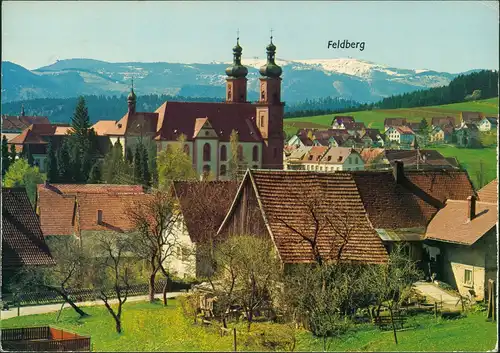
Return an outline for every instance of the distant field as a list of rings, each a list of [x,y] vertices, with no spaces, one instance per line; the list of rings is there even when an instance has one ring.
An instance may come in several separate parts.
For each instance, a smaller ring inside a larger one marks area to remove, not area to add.
[[[288,132],[294,129],[297,130],[293,125],[298,122],[305,123],[309,123],[326,127],[330,126],[334,115],[347,115],[354,116],[355,120],[359,122],[363,122],[368,126],[374,128],[383,129],[383,123],[385,118],[390,117],[404,117],[411,121],[419,121],[423,118],[429,119],[436,116],[453,116],[458,117],[461,111],[477,111],[493,115],[498,114],[498,97],[474,102],[457,103],[448,105],[424,107],[395,109],[352,112],[317,116],[286,119],[284,122],[285,126],[284,129]],[[301,127],[308,127],[307,125]]]
[[[483,168],[484,174],[483,179],[484,185],[497,177],[497,154],[496,147],[485,148],[481,149],[474,149],[460,148],[449,145],[444,146],[434,147],[429,147],[436,150],[446,157],[456,157],[461,165],[466,169],[472,182],[476,188],[479,188],[479,181],[477,173],[480,171],[480,163],[483,162]]]

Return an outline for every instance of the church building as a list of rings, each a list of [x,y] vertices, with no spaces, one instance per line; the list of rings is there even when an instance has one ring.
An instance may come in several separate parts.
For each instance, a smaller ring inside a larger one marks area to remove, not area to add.
[[[177,143],[182,134],[185,138],[183,149],[192,159],[193,166],[199,175],[210,173],[215,179],[223,180],[228,178],[230,161],[232,153],[230,140],[231,132],[236,131],[238,139],[237,155],[240,163],[249,168],[283,169],[283,149],[284,143],[283,126],[284,104],[281,100],[281,80],[282,69],[275,62],[276,46],[272,43],[272,37],[267,49],[267,63],[260,68],[259,99],[256,103],[247,101],[247,78],[248,70],[241,62],[242,48],[239,43],[239,37],[233,51],[233,64],[226,69],[226,102],[217,103],[165,101],[155,112],[136,112],[136,96],[132,88],[128,98],[128,112],[118,121],[99,121],[93,126],[98,135],[108,136],[113,144],[119,139],[125,154],[134,151],[135,146],[140,140],[144,143],[155,143],[157,152],[167,149],[169,145]]]

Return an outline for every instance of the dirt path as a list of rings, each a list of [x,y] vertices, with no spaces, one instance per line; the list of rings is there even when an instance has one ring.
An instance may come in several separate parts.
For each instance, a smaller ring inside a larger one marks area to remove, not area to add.
[[[60,310],[62,303],[56,304],[41,305],[31,306],[27,306],[19,308],[19,316],[31,315],[38,314],[53,312]],[[0,315],[1,319],[7,319],[18,316],[18,307],[14,307],[7,310],[1,310]],[[83,307],[85,306],[104,305],[101,300],[96,300],[97,301],[77,302],[76,304]],[[130,302],[143,301],[148,300],[149,295],[144,295],[140,296],[136,296],[127,298],[127,303]],[[167,293],[167,298],[171,298],[186,294],[186,292],[174,292],[170,293]],[[155,298],[162,299],[162,294],[155,294]],[[112,303],[117,303],[117,299],[113,299],[109,301]],[[63,308],[71,307],[66,303]]]

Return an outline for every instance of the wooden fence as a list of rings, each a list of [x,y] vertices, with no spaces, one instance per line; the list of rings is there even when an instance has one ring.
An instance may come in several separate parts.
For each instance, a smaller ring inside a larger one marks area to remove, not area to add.
[[[81,336],[77,334],[68,332],[47,326],[43,327],[15,328],[1,330],[1,340],[3,350],[10,351],[91,351],[91,346],[90,337]]]
[[[20,304],[22,306],[44,304],[62,303],[64,300],[56,291],[39,291],[37,292],[25,292],[17,294],[17,296],[7,295],[6,298],[10,305],[16,305]],[[70,298],[76,302],[96,300],[97,298],[98,292],[92,289],[86,288],[80,289],[69,289],[68,291]],[[149,291],[149,286],[146,282],[141,284],[131,285],[129,289],[129,296],[146,295]],[[174,291],[187,290],[191,288],[191,284],[174,281],[169,281],[168,290],[169,292]],[[155,282],[155,293],[162,293],[163,287],[165,282],[163,279]],[[111,298],[117,297],[113,289],[109,289],[104,292]]]

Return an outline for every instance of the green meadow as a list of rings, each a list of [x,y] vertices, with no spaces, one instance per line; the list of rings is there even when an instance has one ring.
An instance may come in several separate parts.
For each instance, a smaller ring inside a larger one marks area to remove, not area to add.
[[[307,117],[284,119],[285,131],[295,133],[299,122],[300,128],[309,127],[313,128],[315,125],[324,128],[331,126],[332,119],[336,115],[343,115],[354,116],[355,120],[359,122],[364,122],[366,126],[383,130],[384,119],[390,117],[405,117],[410,121],[419,122],[423,118],[429,119],[439,116],[453,116],[458,117],[461,111],[475,111],[493,115],[498,114],[498,97],[489,99],[472,102],[459,103],[437,106],[395,109],[350,112]]]
[[[91,316],[82,319],[70,308],[64,309],[58,322],[57,312],[44,314],[17,317],[1,321],[2,328],[38,326],[48,325],[91,337],[92,351],[124,352],[129,351],[233,351],[233,335],[220,336],[217,325],[206,327],[194,324],[192,319],[185,317],[178,300],[169,300],[169,306],[165,307],[160,303],[135,302],[125,304],[123,315],[123,331],[121,335],[115,332],[113,320],[103,305],[84,308]],[[494,348],[496,341],[496,324],[486,321],[485,312],[467,314],[467,317],[451,320],[435,319],[433,315],[424,314],[408,317],[405,330],[397,333],[398,345],[394,343],[392,331],[381,331],[371,324],[360,325],[348,333],[328,340],[327,351],[486,351]],[[323,341],[304,330],[295,330],[296,343],[295,351],[323,351]],[[237,328],[237,351],[270,351],[271,349],[254,340],[251,346],[246,345],[248,334],[245,323],[230,323],[229,328]],[[282,332],[283,324],[254,323],[249,334],[260,332]]]

